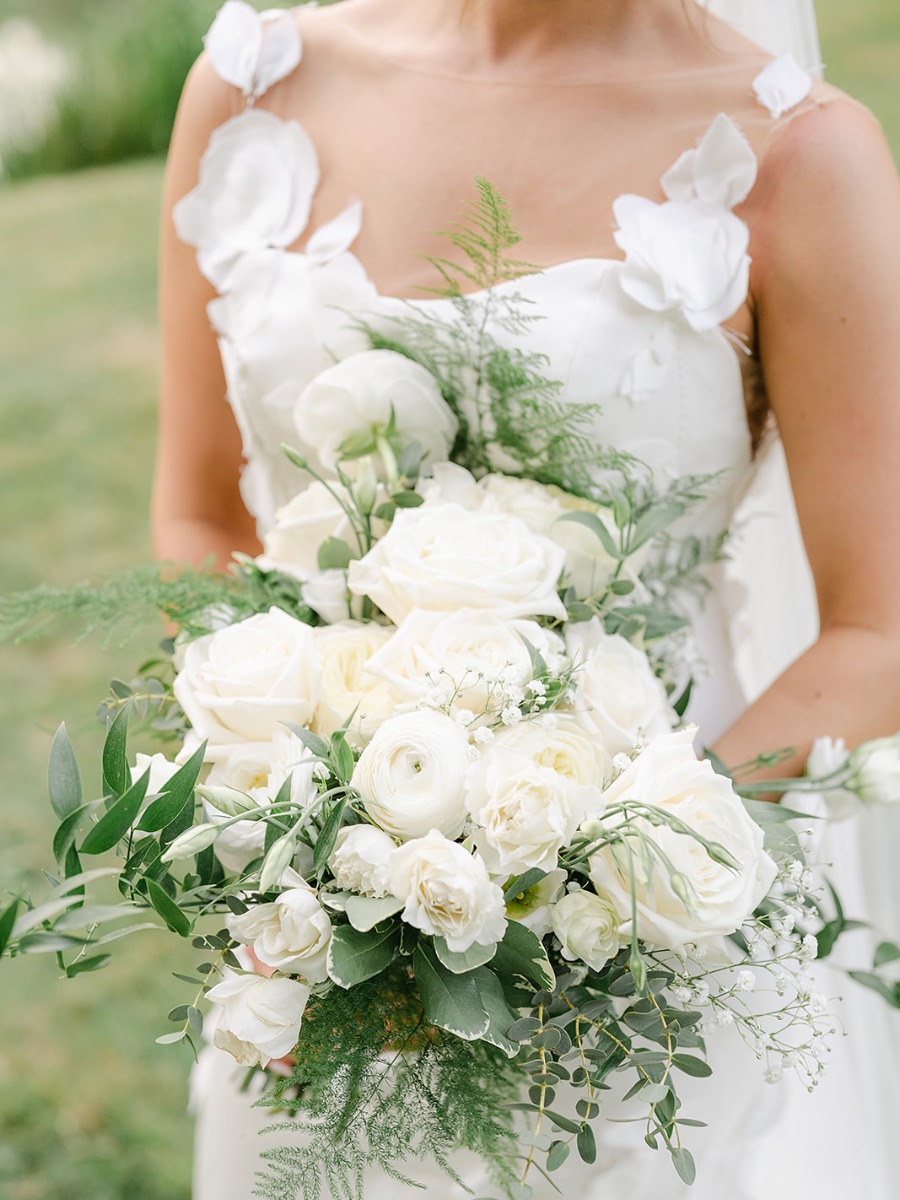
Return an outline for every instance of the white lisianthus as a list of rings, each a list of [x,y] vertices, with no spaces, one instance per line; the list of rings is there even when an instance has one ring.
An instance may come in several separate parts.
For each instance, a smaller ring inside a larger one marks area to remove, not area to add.
[[[342,540],[352,547],[354,543],[353,528],[347,515],[346,507],[352,507],[352,498],[348,490],[336,481],[327,486],[319,480],[314,480],[290,501],[276,512],[273,524],[263,538],[264,555],[260,561],[265,568],[277,570],[303,581],[311,580],[319,574],[318,555],[321,546],[329,537]]]
[[[594,970],[600,971],[617,953],[622,943],[620,932],[620,917],[609,901],[589,891],[581,890],[564,895],[551,909],[553,932],[560,942],[562,955],[567,961],[581,961]]]
[[[900,803],[900,735],[870,740],[862,744],[851,753],[849,761],[853,774],[849,785],[864,805],[895,805]]]
[[[403,443],[418,441],[427,457],[445,460],[457,434],[458,422],[442,395],[435,377],[422,366],[404,355],[388,350],[369,350],[351,356],[318,374],[301,394],[294,411],[295,424],[301,439],[327,470],[335,470],[342,456],[342,447],[350,440],[371,438],[373,443],[393,429]]]
[[[343,827],[338,834],[335,846],[328,863],[338,887],[365,896],[382,898],[389,894],[391,861],[397,844],[383,830],[367,824]]]
[[[318,901],[314,891],[292,872],[295,884],[281,893],[276,901],[254,905],[242,914],[229,916],[226,922],[229,931],[235,939],[252,948],[255,955],[263,964],[282,972],[301,975],[309,983],[319,983],[327,978],[327,955],[332,933],[330,918]]]
[[[406,902],[401,915],[406,922],[428,935],[444,937],[451,952],[464,952],[474,944],[491,945],[502,940],[507,923],[502,890],[490,877],[482,859],[434,829],[425,836],[409,842],[397,849],[391,863],[390,892]]]
[[[386,832],[403,840],[416,839],[434,828],[451,839],[459,836],[466,820],[465,774],[469,764],[469,746],[467,734],[457,723],[442,713],[424,710],[391,718],[380,727],[357,761],[351,785],[360,794],[369,817]]]
[[[470,512],[456,504],[427,504],[415,509],[399,510],[387,534],[363,558],[349,564],[348,583],[352,593],[369,596],[398,626],[414,608],[450,612],[463,607],[492,609],[507,618],[546,615],[565,619],[565,610],[557,595],[557,583],[564,565],[565,551],[548,539],[532,533],[524,522],[503,514]]]
[[[667,698],[665,688],[655,675],[646,657],[621,635],[606,633],[599,618],[569,626],[566,635],[567,648],[575,666],[575,687],[569,705],[579,722],[590,735],[596,738],[610,755],[631,750],[635,745],[670,731],[676,720]]]
[[[832,820],[841,820],[857,815],[861,807],[861,799],[852,789],[852,780],[846,778],[845,782],[839,786],[825,787],[811,796],[807,793],[788,793],[784,798],[784,804],[799,811],[813,811]],[[849,772],[842,769],[847,767],[850,757],[844,739],[834,739],[822,736],[814,741],[806,765],[806,775],[813,780],[825,779],[838,771],[842,771],[842,777],[847,777]]]
[[[205,784],[210,788],[225,787],[246,794],[262,808],[269,807],[286,779],[291,776],[291,800],[296,805],[305,806],[313,799],[317,791],[313,777],[313,763],[301,741],[286,730],[280,729],[271,742],[243,744],[229,749],[227,754],[215,757]],[[228,817],[204,800],[204,813],[209,822],[225,825],[215,843],[215,853],[226,870],[239,874],[264,851],[266,825],[263,821],[245,820],[228,823]]]
[[[637,914],[637,935],[651,945],[679,951],[687,943],[697,944],[734,933],[754,911],[778,875],[776,865],[764,849],[762,829],[750,818],[728,779],[716,773],[710,762],[696,758],[692,742],[695,730],[690,728],[655,738],[607,789],[607,828],[614,828],[623,818],[608,812],[611,805],[628,802],[650,805],[680,820],[708,841],[722,846],[740,866],[736,869],[716,862],[696,839],[665,824],[655,825],[640,817],[632,818],[631,856],[622,846],[604,846],[590,858],[590,877],[599,895],[614,906],[626,934],[630,933],[633,885]],[[661,850],[663,858],[641,854],[637,834]]]
[[[322,671],[322,685],[319,701],[313,717],[312,729],[327,737],[341,727],[355,710],[350,735],[367,742],[383,722],[394,713],[398,700],[390,687],[368,668],[371,657],[390,643],[394,635],[392,629],[373,623],[348,621],[315,629],[314,635]]]
[[[206,998],[220,1008],[213,1036],[214,1045],[230,1053],[241,1065],[265,1067],[272,1059],[286,1056],[296,1045],[304,1012],[310,995],[310,988],[305,984],[286,978],[268,978],[253,974],[238,974],[225,967],[223,980],[208,991]]]
[[[174,693],[197,734],[215,747],[270,740],[284,721],[307,726],[320,696],[321,674],[312,629],[280,609],[274,608],[190,642],[184,649],[183,664],[174,682]]]
[[[541,938],[552,930],[552,906],[564,889],[567,877],[566,872],[560,868],[551,871],[536,883],[522,892],[506,899],[506,911],[508,919],[513,920],[528,928]]]
[[[533,621],[504,619],[492,610],[463,608],[453,613],[414,610],[409,614],[391,639],[373,655],[368,664],[368,670],[387,681],[397,698],[410,702],[420,701],[432,691],[436,683],[450,682],[458,690],[455,704],[476,714],[485,712],[491,695],[500,681],[522,688],[531,679],[533,671],[526,641],[541,654],[551,671],[559,667],[564,644],[559,637]]]

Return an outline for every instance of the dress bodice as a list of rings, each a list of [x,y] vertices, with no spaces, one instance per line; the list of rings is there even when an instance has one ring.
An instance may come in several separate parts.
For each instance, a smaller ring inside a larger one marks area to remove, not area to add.
[[[618,258],[574,258],[490,290],[520,294],[529,306],[528,349],[545,356],[547,376],[561,382],[563,403],[599,405],[592,436],[647,462],[661,484],[684,475],[716,475],[706,500],[689,513],[690,532],[710,537],[728,528],[753,460],[741,359],[747,348],[723,326],[746,302],[749,278],[748,227],[733,210],[749,196],[757,177],[757,154],[731,116],[713,112],[699,141],[687,146],[661,179],[662,200],[624,193],[612,205]],[[449,299],[403,300],[380,294],[352,250],[366,217],[365,197],[316,229],[307,230],[320,175],[318,150],[301,124],[254,104],[256,99],[301,65],[302,47],[297,24],[288,13],[257,15],[249,6],[230,0],[206,39],[208,57],[219,74],[248,97],[244,110],[214,132],[201,166],[200,185],[177,204],[174,215],[178,235],[197,248],[200,269],[220,293],[209,307],[225,367],[229,398],[241,431],[246,464],[241,484],[245,503],[264,533],[278,510],[304,483],[281,449],[302,431],[303,414],[297,400],[311,380],[330,365],[370,346],[357,321],[379,326],[411,311],[452,317]],[[787,57],[769,62],[752,83],[758,103],[776,117],[805,101],[813,80]],[[703,656],[721,665],[730,661],[723,609],[713,600],[696,619]],[[739,703],[708,691],[705,705],[721,728]],[[717,678],[730,696],[737,697],[736,683],[723,666]],[[499,322],[490,332],[499,343],[515,337]],[[302,252],[291,248],[308,233]]]

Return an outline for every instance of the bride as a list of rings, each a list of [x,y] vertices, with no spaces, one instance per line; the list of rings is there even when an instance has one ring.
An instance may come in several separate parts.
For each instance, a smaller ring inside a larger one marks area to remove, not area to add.
[[[596,436],[647,461],[659,478],[720,471],[710,498],[690,514],[691,533],[714,535],[731,524],[778,428],[818,602],[819,636],[772,682],[767,678],[805,645],[803,579],[796,548],[782,522],[757,520],[738,568],[718,572],[693,624],[705,671],[688,714],[725,762],[742,763],[764,747],[796,746],[788,769],[800,773],[812,739],[827,732],[853,743],[900,728],[900,508],[895,461],[900,438],[896,353],[900,340],[900,185],[878,124],[863,107],[687,0],[363,0],[258,16],[240,0],[228,0],[186,87],[169,158],[162,251],[163,391],[154,516],[159,552],[168,559],[227,562],[233,551],[259,552],[258,537],[299,484],[279,449],[292,435],[288,400],[334,361],[366,348],[354,318],[385,322],[414,306],[442,311],[433,264],[481,175],[507,198],[524,241],[516,256],[542,268],[514,284],[540,316],[528,336],[570,403],[600,402]],[[900,1168],[888,1123],[899,1102],[889,1066],[878,1069],[872,1029],[885,1015],[848,999],[845,1021],[857,1037],[809,1105],[765,1083],[752,1053],[721,1030],[709,1039],[716,1074],[686,1100],[711,1128],[697,1131],[695,1200],[835,1199],[860,1192],[886,1200]],[[208,1049],[196,1079],[198,1122],[195,1199],[242,1200],[251,1194],[264,1114],[250,1108],[226,1056]],[[643,1146],[638,1125],[609,1122],[596,1166],[569,1165],[554,1176],[564,1196],[681,1197],[670,1163]],[[791,7],[758,0],[746,6],[754,36],[770,34]],[[424,1168],[417,1175],[433,1195],[450,1199],[463,1191]],[[367,1200],[397,1195],[397,1185],[383,1176],[367,1184]],[[756,599],[742,610],[735,599],[740,565]],[[887,862],[883,829],[880,858],[867,863],[868,882]],[[741,0],[720,0],[715,11],[736,16]],[[475,1192],[488,1186],[477,1172],[465,1175]],[[816,68],[811,36],[805,66]],[[538,1181],[535,1196],[558,1194]]]

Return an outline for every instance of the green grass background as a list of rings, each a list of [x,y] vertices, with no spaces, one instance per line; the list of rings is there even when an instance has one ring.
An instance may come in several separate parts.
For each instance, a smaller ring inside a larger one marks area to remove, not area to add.
[[[146,515],[153,458],[157,361],[154,278],[161,161],[152,159],[7,185],[0,195],[0,591],[76,581],[150,557]],[[155,1046],[168,1009],[186,999],[170,972],[187,964],[191,951],[174,955],[171,939],[142,934],[123,944],[114,966],[100,975],[60,982],[54,961],[38,957],[0,966],[0,1200],[186,1200],[189,1193],[189,1125],[184,1116],[188,1063],[181,1049]],[[102,653],[94,642],[72,646],[63,641],[0,650],[0,886],[40,886],[39,870],[50,862],[51,820],[44,787],[45,761],[53,728],[65,717],[92,782],[100,738],[91,714],[111,675],[126,673],[153,640]],[[824,49],[830,77],[871,105],[900,151],[900,8],[895,0],[819,0]],[[2,0],[0,18],[8,14],[14,0]]]

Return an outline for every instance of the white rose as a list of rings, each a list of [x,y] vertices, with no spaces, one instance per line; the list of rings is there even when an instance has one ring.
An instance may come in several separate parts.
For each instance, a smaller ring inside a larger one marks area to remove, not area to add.
[[[357,762],[351,785],[361,796],[368,815],[385,831],[403,840],[418,838],[434,828],[452,839],[460,835],[465,821],[465,774],[470,761],[467,735],[457,723],[442,713],[424,710],[390,718],[379,728]]]
[[[268,248],[286,248],[296,241],[306,227],[319,177],[318,157],[308,133],[294,120],[284,120],[261,108],[249,108],[214,130],[200,164],[200,184],[175,205],[172,216],[179,239],[197,248],[198,262],[203,273],[221,293],[227,290],[231,272],[243,254]],[[234,187],[233,180],[242,180],[242,186]]]
[[[306,582],[319,574],[318,553],[323,542],[332,536],[354,546],[353,528],[340,501],[351,504],[349,492],[338,482],[328,485],[315,480],[276,513],[273,525],[263,538],[264,556],[261,564],[270,569],[275,569]]]
[[[529,929],[541,938],[552,930],[552,907],[565,886],[567,878],[566,872],[561,869],[555,869],[547,874],[535,884],[519,894],[506,899],[506,911],[508,919],[516,921]]]
[[[347,570],[333,568],[317,574],[301,586],[301,594],[304,602],[311,608],[328,624],[335,624],[351,617],[350,598],[347,585]]]
[[[620,635],[606,633],[598,617],[590,621],[569,626],[566,636],[567,648],[575,666],[574,692],[569,703],[579,722],[591,736],[596,737],[610,755],[630,751],[635,745],[671,730],[676,718],[668,702],[664,686],[654,674],[646,656]]]
[[[398,353],[388,350],[369,350],[349,357],[317,375],[302,393],[295,407],[295,424],[302,441],[328,470],[334,470],[341,458],[343,445],[350,438],[385,435],[392,425],[402,443],[417,441],[429,458],[446,459],[456,437],[458,422],[442,395],[435,377],[421,365]]]
[[[641,855],[638,841],[630,839],[634,855],[630,858],[622,849],[608,846],[595,853],[590,860],[590,877],[599,895],[615,907],[627,937],[631,925],[632,883],[629,863],[633,863],[638,936],[652,945],[674,950],[736,932],[768,892],[777,873],[776,865],[763,848],[763,830],[750,818],[727,778],[716,773],[709,762],[696,759],[692,741],[695,730],[690,728],[655,738],[606,791],[607,806],[626,800],[650,805],[676,817],[707,840],[722,845],[740,865],[738,870],[716,863],[698,841],[690,836],[636,817],[633,824],[650,843],[657,845],[679,878],[674,885],[668,868],[655,856]]]
[[[263,964],[285,973],[298,974],[311,983],[323,982],[327,977],[326,959],[332,932],[331,921],[309,886],[291,887],[281,893],[276,901],[252,906],[243,914],[230,916],[225,923],[236,940],[253,948],[254,953]]]
[[[460,845],[447,839],[437,830],[432,830],[427,836],[408,842],[396,850],[391,863],[390,890],[395,896],[406,901],[402,914],[403,919],[426,934],[444,937],[451,952],[463,952],[474,944],[491,945],[502,940],[507,924],[502,889],[490,879],[485,864],[477,854],[471,854]]]
[[[216,746],[271,740],[282,722],[308,725],[318,701],[321,675],[312,629],[276,607],[189,643],[184,650],[183,665],[174,682],[174,693],[197,734]]]
[[[213,751],[213,764],[206,781],[207,786],[232,788],[249,796],[262,808],[268,807],[276,797],[286,779],[291,776],[291,799],[294,804],[305,807],[317,793],[312,771],[314,765],[301,741],[286,730],[280,729],[271,742],[242,744],[228,749],[228,753],[218,756]],[[263,854],[266,826],[263,821],[243,820],[230,823],[220,833],[214,845],[215,854],[227,871],[237,874],[242,873],[253,859]],[[211,823],[224,824],[230,819],[204,800],[205,819]]]
[[[160,752],[151,756],[138,752],[135,757],[135,764],[130,773],[133,784],[149,770],[149,776],[147,790],[147,797],[157,795],[163,790],[165,785],[180,768],[179,763],[170,761]]]
[[[348,581],[351,592],[368,596],[398,625],[415,608],[448,612],[464,607],[492,609],[507,617],[547,615],[565,619],[565,612],[557,593],[557,583],[564,564],[564,551],[548,539],[532,533],[522,521],[506,515],[467,511],[456,504],[425,505],[417,509],[399,510],[386,536],[362,559],[350,563]]]
[[[322,687],[312,726],[316,732],[328,736],[341,727],[355,711],[350,733],[360,741],[368,741],[383,722],[394,713],[398,700],[391,688],[369,668],[370,658],[392,641],[393,630],[377,624],[348,622],[315,629],[314,634],[322,670]]]
[[[851,753],[850,762],[854,774],[850,785],[864,805],[895,805],[900,803],[900,735],[866,741]]]
[[[598,972],[617,954],[622,942],[619,931],[620,917],[608,901],[588,891],[580,890],[563,896],[551,909],[553,932],[560,942],[563,957],[569,961],[580,961]]]
[[[367,896],[383,898],[390,892],[390,873],[392,857],[396,847],[394,841],[382,830],[367,824],[362,824],[341,828],[328,864],[339,888]]]
[[[413,611],[407,616],[391,639],[373,655],[368,664],[369,671],[387,681],[396,697],[416,703],[438,686],[450,683],[457,689],[456,704],[477,714],[484,712],[499,681],[522,688],[534,676],[526,641],[541,653],[551,670],[558,665],[564,647],[561,638],[532,621],[503,618],[491,610],[465,608],[451,614],[426,611]]]
[[[304,1012],[310,995],[310,988],[305,984],[286,978],[266,978],[253,974],[236,974],[226,968],[224,980],[209,990],[206,998],[221,1008],[213,1036],[214,1045],[230,1053],[241,1065],[265,1067],[271,1059],[286,1056],[296,1045]]]
[[[602,791],[613,772],[611,757],[597,741],[587,733],[573,716],[556,711],[530,719],[511,728],[498,730],[492,747],[511,749],[528,756],[536,766],[550,769],[574,783],[591,789],[590,811],[599,814],[603,809],[605,802]]]

